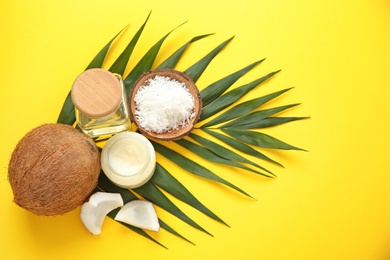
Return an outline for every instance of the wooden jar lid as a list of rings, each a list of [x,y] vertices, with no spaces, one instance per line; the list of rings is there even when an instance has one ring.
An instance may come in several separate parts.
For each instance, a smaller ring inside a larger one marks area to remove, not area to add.
[[[120,104],[122,96],[122,88],[118,79],[113,73],[103,69],[95,68],[97,69],[90,69],[85,71],[77,77],[73,84],[71,92],[72,101],[77,109],[86,116],[93,118],[97,118],[106,116],[114,112]]]

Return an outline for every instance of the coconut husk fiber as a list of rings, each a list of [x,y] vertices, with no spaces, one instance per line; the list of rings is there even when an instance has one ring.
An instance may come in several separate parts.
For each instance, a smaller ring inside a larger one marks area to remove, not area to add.
[[[33,129],[29,132],[20,140],[12,154],[8,168],[8,176],[14,197],[14,202],[21,207],[26,209],[37,215],[44,215],[49,216],[60,215],[73,210],[84,202],[96,186],[100,170],[100,154],[94,142],[90,137],[68,125],[58,124],[46,124]]]

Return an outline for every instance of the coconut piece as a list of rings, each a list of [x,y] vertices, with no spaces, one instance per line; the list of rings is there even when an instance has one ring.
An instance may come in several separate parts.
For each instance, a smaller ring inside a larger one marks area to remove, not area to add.
[[[108,213],[117,208],[123,206],[123,200],[120,194],[118,193],[96,192],[90,197],[89,201],[84,203],[81,208],[80,215],[81,220],[84,225],[93,235],[97,235],[101,233],[101,229],[105,218]]]
[[[144,200],[134,200],[125,204],[116,215],[115,220],[120,221],[139,228],[158,232],[160,227],[157,215],[152,203],[148,201]]]
[[[49,216],[56,215],[60,215],[70,211],[83,204],[92,191],[96,187],[100,169],[100,154],[94,142],[90,137],[68,125],[58,124],[46,124],[33,129],[29,132],[20,140],[12,154],[8,168],[8,176],[14,197],[14,202],[21,207],[26,209],[37,215],[44,215]]]

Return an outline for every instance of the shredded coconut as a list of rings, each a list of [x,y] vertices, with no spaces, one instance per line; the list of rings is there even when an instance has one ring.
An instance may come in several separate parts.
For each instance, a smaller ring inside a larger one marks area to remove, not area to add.
[[[134,98],[135,104],[135,111],[136,117],[141,127],[147,130],[159,134],[171,131],[186,126],[195,115],[194,111],[194,99],[185,84],[169,77],[160,76],[156,76],[153,78],[149,78],[147,84],[139,88]]]

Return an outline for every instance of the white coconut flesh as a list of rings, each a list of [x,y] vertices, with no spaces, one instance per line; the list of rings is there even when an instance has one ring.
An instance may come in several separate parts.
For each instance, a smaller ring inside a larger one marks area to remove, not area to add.
[[[90,197],[89,201],[84,203],[81,208],[80,217],[82,222],[89,232],[93,234],[93,235],[97,235],[101,233],[101,229],[106,216],[108,213],[117,208],[123,206],[123,200],[120,194],[116,193],[96,192]]]
[[[158,232],[160,227],[157,215],[152,203],[148,201],[144,200],[134,200],[125,204],[116,215],[115,220],[120,221],[125,223],[139,228]]]

